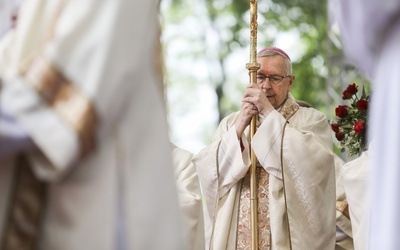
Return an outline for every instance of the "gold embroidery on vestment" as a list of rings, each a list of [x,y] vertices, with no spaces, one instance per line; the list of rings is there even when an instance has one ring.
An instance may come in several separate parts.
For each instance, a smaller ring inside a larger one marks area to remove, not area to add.
[[[340,211],[343,214],[349,219],[350,219],[348,204],[346,201],[336,201],[336,210]]]
[[[90,99],[85,96],[82,92],[67,79],[52,65],[41,55],[37,55],[27,64],[21,70],[21,74],[25,76],[29,85],[37,90],[48,104],[53,107],[56,112],[76,131],[80,138],[81,142],[81,155],[83,155],[91,150],[94,146],[94,139],[95,129],[97,125],[97,115]]]
[[[271,230],[270,226],[269,199],[269,175],[261,165],[257,165],[256,171],[258,191],[257,192],[257,199],[258,229],[259,249],[266,250],[270,249],[270,236]],[[241,193],[240,191],[239,212],[237,238],[236,249],[241,250],[250,250],[252,238],[251,233],[250,202],[250,172],[248,172],[244,178],[242,184]]]

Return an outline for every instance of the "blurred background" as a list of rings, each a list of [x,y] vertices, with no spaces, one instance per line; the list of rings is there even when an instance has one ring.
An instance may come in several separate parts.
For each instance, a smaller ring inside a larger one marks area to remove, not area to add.
[[[212,136],[220,120],[228,114],[239,109],[244,91],[249,79],[248,72],[245,65],[250,61],[249,0],[161,0],[161,21],[163,29],[162,39],[164,48],[168,109],[171,140],[178,146],[191,152],[196,153],[211,142]],[[343,102],[342,93],[346,86],[354,82],[362,89],[363,85],[369,91],[370,85],[365,79],[343,56],[340,40],[340,32],[336,24],[332,22],[328,10],[329,1],[311,0],[258,0],[258,23],[257,50],[271,46],[279,47],[286,51],[292,59],[294,75],[296,79],[292,88],[292,93],[296,99],[306,101],[325,114],[331,119],[335,114],[335,108]],[[338,143],[332,132],[334,143]],[[345,153],[341,154],[335,149],[345,159]]]

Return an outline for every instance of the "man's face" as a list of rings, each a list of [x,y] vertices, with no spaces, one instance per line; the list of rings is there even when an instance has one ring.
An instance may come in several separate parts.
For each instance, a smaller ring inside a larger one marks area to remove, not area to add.
[[[280,81],[276,81],[279,83],[272,84],[270,79],[266,78],[263,82],[258,84],[262,88],[268,99],[274,108],[279,107],[284,101],[287,97],[295,77],[293,76],[289,76],[289,70],[285,61],[285,58],[279,55],[272,55],[274,56],[261,57],[257,58],[257,62],[260,63],[260,68],[257,72],[257,77],[268,76],[276,76],[277,79],[283,79]]]

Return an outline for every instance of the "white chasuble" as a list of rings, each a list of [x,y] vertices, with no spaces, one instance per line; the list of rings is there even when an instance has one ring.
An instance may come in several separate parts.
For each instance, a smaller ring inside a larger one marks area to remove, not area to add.
[[[270,235],[270,249],[289,249],[290,245],[295,249],[334,249],[335,241],[335,172],[331,131],[326,116],[312,108],[298,107],[290,95],[280,112],[274,111],[264,118],[252,139],[251,145],[262,168],[268,173],[268,183]],[[235,249],[238,245],[238,227],[244,222],[238,222],[241,186],[250,166],[248,131],[241,138],[244,145],[244,151],[242,152],[234,126],[238,113],[236,112],[223,119],[218,128],[211,145],[200,151],[193,159],[207,204],[208,213],[213,226],[211,235],[207,242],[209,249]],[[289,114],[285,120],[284,113]]]

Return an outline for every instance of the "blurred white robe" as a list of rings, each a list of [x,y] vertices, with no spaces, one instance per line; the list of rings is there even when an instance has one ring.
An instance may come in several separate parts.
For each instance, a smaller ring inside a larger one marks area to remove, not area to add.
[[[371,216],[368,235],[370,249],[397,249],[400,245],[400,238],[397,234],[400,230],[400,197],[398,191],[400,187],[400,117],[399,113],[400,107],[400,101],[399,97],[400,89],[400,0],[335,0],[332,6],[335,17],[339,24],[344,51],[354,64],[368,75],[373,85],[372,99],[369,117],[369,127],[368,131],[369,141],[374,140],[375,148],[372,152],[373,156],[371,171],[371,183],[369,187],[371,193]]]
[[[350,221],[349,208],[347,198],[344,187],[343,180],[343,170],[344,162],[339,156],[335,155],[335,162],[336,196],[336,225],[337,229],[336,238],[336,243],[335,250],[353,250],[354,248],[352,228],[352,221]]]
[[[183,214],[185,238],[189,249],[197,250],[205,248],[204,243],[205,240],[202,198],[197,172],[192,162],[193,154],[171,143],[173,161],[173,165],[175,169],[175,177],[177,186],[179,202]]]
[[[368,151],[365,151],[357,158],[347,163],[343,167],[343,174],[342,172],[343,185],[349,206],[350,215],[355,249],[363,250],[364,249],[368,249],[368,229],[370,216],[369,212],[370,208],[370,204],[368,186],[370,178],[370,162],[371,160]]]
[[[3,45],[0,55],[7,60],[0,74],[3,84],[1,91],[0,104],[12,114],[31,137],[39,149],[27,155],[36,177],[47,184],[47,200],[43,223],[43,231],[39,244],[39,249],[103,249],[107,250],[120,249],[183,249],[182,224],[174,178],[162,86],[162,73],[156,69],[157,60],[161,55],[157,48],[159,42],[158,1],[119,0],[87,1],[29,0],[22,6],[17,27],[10,43]],[[43,98],[49,89],[44,84],[56,82],[41,77],[43,72],[52,73],[63,76],[60,89],[55,88],[50,94],[50,101]],[[5,203],[0,206],[0,227],[4,226]],[[8,176],[10,168],[0,167],[0,176]],[[5,197],[7,189],[0,189],[0,197]],[[93,138],[94,148],[90,146]]]

